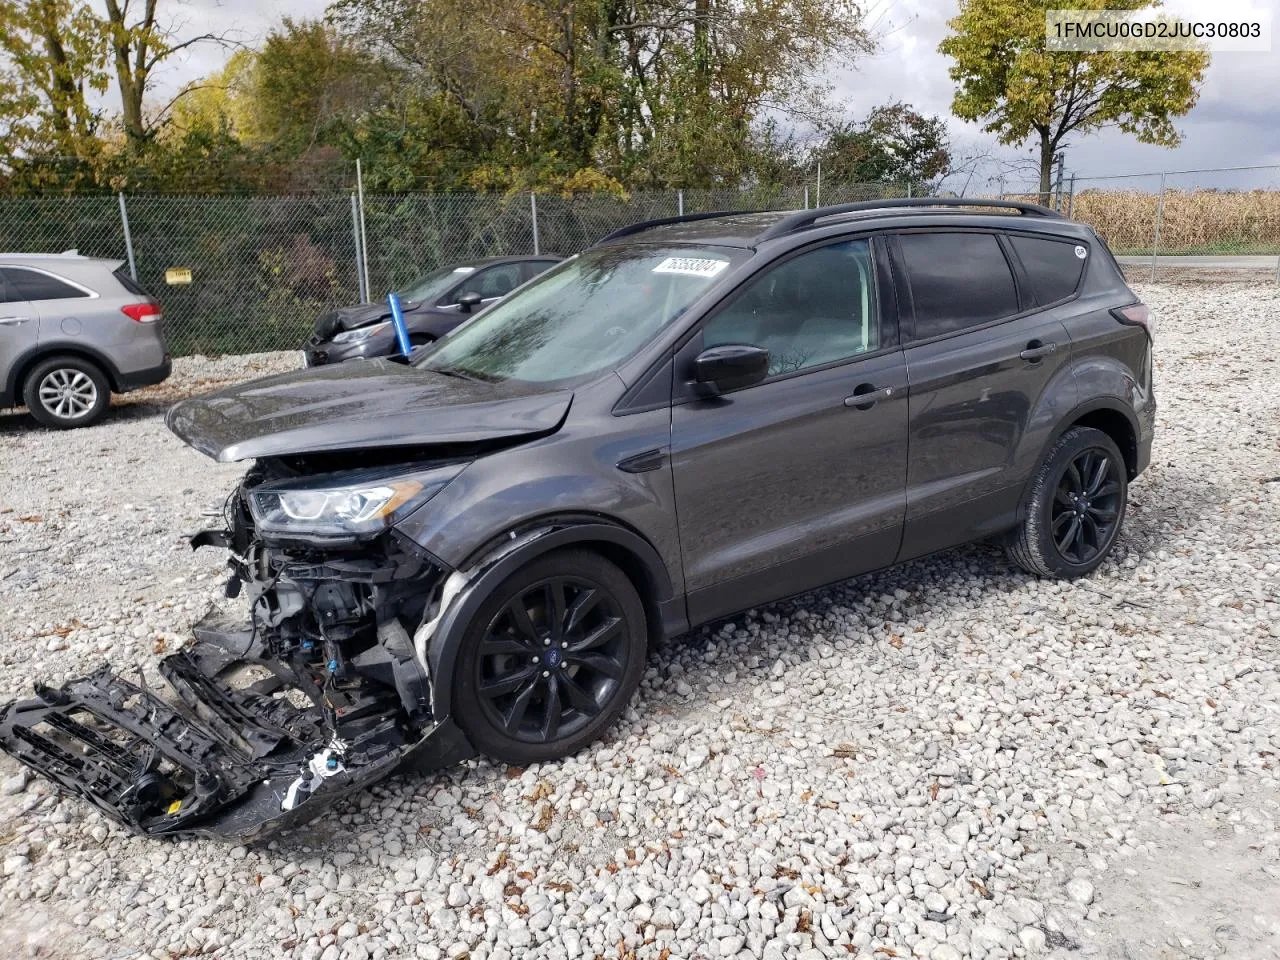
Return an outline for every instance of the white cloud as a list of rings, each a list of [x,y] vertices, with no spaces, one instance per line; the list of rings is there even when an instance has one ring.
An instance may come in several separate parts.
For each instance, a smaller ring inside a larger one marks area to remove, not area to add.
[[[1114,130],[1072,139],[1067,154],[1067,167],[1084,175],[1120,174],[1255,164],[1280,164],[1280,102],[1271,92],[1280,89],[1280,39],[1273,34],[1271,52],[1219,54],[1210,64],[1198,106],[1177,124],[1185,136],[1181,146],[1173,149],[1144,145]],[[955,1],[899,0],[889,12],[895,28],[885,31],[882,54],[859,63],[858,69],[838,71],[832,76],[840,93],[849,98],[859,114],[886,100],[902,99],[925,111],[946,116],[954,137],[967,143],[986,139],[978,125],[956,120],[949,111],[953,87],[947,74],[948,60],[936,51],[947,31],[946,21],[958,11]],[[1225,20],[1258,12],[1269,13],[1274,29],[1280,21],[1280,0],[1166,0],[1167,11],[1186,18]],[[1254,182],[1274,183],[1280,176],[1280,170],[1251,174],[1221,174],[1216,181],[1225,186],[1244,186]],[[1004,155],[1015,158],[1020,151],[1006,148]],[[1214,179],[1203,175],[1198,181],[1208,183]]]

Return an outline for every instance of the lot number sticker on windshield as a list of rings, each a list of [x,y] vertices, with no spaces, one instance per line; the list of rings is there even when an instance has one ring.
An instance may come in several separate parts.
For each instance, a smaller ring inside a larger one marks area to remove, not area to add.
[[[669,257],[653,268],[652,272],[688,275],[703,277],[713,277],[727,266],[729,262],[713,259],[709,259],[682,257]]]

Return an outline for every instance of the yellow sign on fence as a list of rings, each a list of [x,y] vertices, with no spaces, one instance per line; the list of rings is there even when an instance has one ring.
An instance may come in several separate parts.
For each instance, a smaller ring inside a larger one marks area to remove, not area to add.
[[[165,280],[168,285],[187,285],[192,283],[193,276],[191,268],[183,268],[176,267],[172,268],[167,268],[165,272]]]

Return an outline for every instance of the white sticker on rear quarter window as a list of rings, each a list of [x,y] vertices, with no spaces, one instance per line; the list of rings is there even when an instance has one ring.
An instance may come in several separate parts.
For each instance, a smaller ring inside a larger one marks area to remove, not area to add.
[[[710,259],[683,257],[669,257],[653,268],[652,272],[688,275],[703,277],[711,277],[716,275],[728,265],[727,261]]]

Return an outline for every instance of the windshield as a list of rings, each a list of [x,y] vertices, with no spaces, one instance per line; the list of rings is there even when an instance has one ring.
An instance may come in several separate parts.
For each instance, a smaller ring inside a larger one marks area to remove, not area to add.
[[[642,245],[595,248],[565,262],[455,330],[418,364],[424,368],[489,381],[515,380],[539,383],[574,378],[617,366],[680,315],[749,251],[719,247],[669,247]]]
[[[459,266],[439,269],[417,280],[397,293],[398,298],[403,302],[434,302],[469,274],[474,273],[476,268],[472,266]]]

